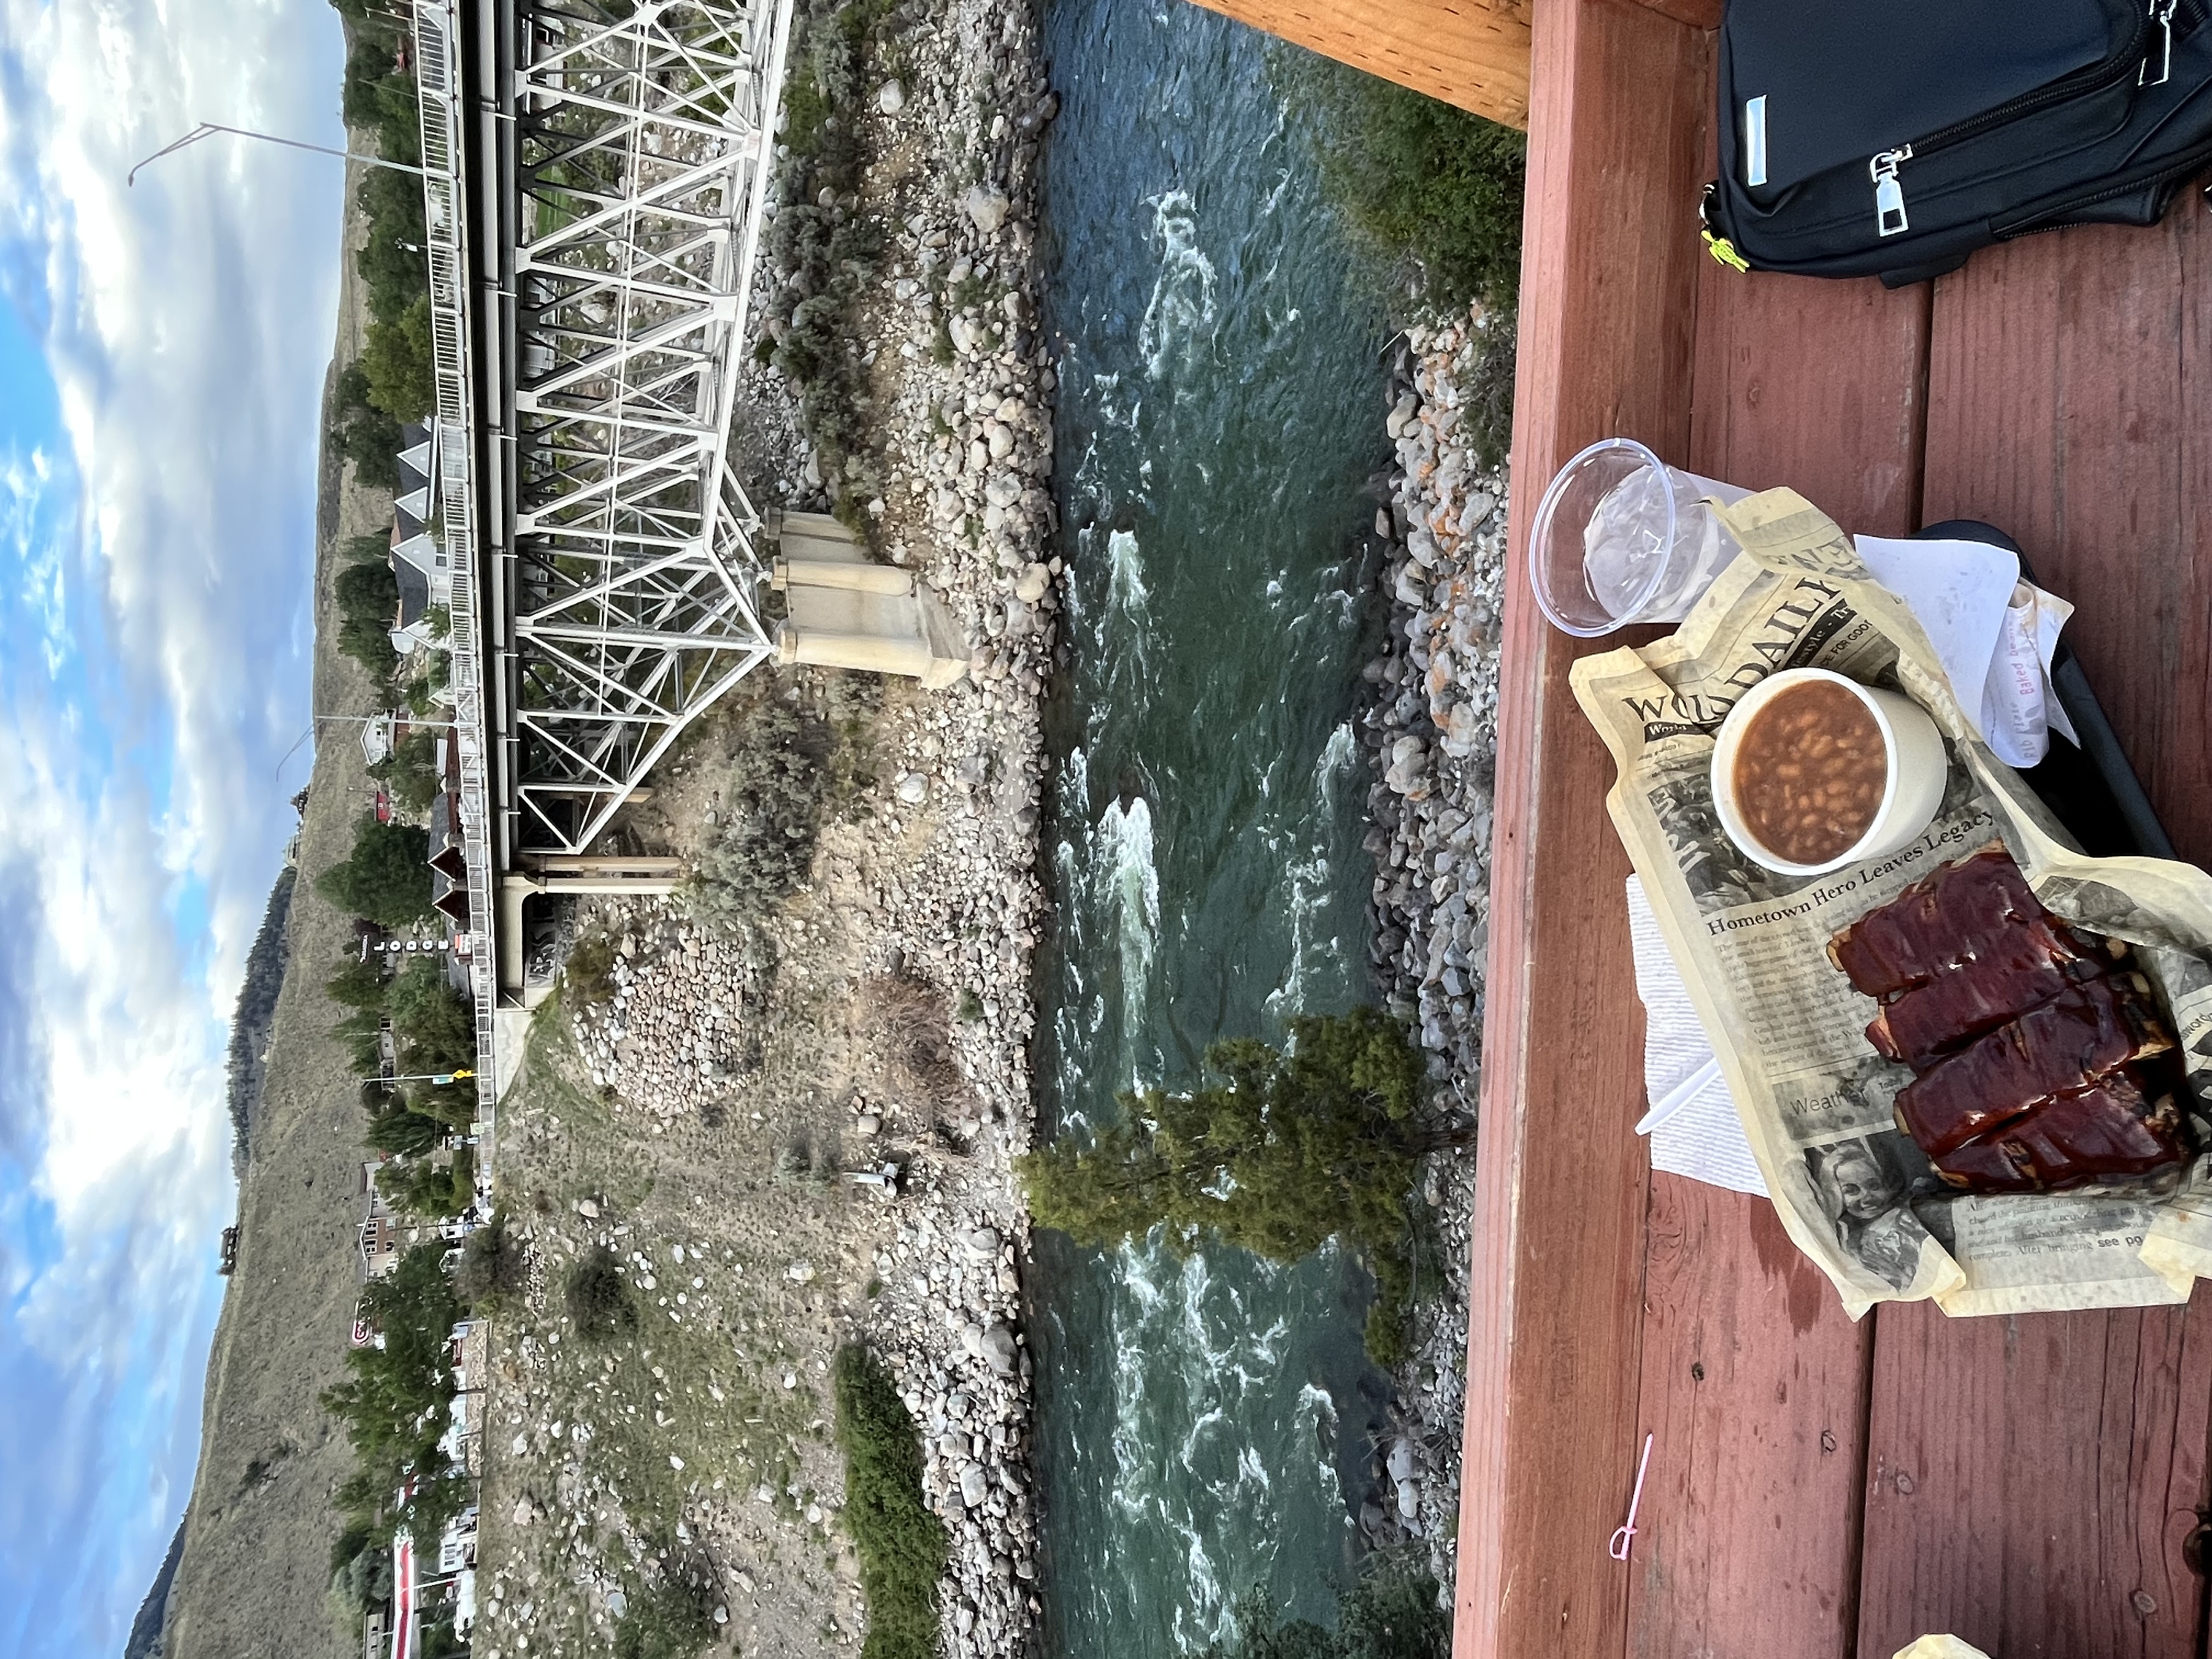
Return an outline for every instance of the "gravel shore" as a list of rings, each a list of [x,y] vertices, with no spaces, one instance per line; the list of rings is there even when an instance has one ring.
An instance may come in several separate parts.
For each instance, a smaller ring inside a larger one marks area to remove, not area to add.
[[[1472,1126],[1479,1099],[1507,491],[1505,471],[1482,467],[1462,425],[1486,344],[1480,315],[1409,329],[1394,376],[1388,430],[1397,451],[1386,519],[1393,546],[1382,575],[1393,604],[1384,652],[1364,671],[1374,694],[1360,727],[1377,777],[1369,793],[1370,850],[1375,857],[1373,967],[1385,1002],[1416,1026],[1447,1115]],[[1473,1145],[1426,1159],[1423,1195],[1435,1218],[1437,1277],[1425,1285],[1414,1355],[1399,1371],[1395,1440],[1381,1451],[1380,1489],[1395,1501],[1361,1517],[1364,1532],[1377,1543],[1417,1542],[1448,1595],[1454,1581],[1474,1160]]]

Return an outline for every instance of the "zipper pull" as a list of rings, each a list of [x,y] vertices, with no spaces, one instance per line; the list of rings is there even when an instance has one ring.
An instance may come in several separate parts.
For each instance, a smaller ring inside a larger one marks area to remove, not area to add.
[[[1870,173],[1874,184],[1878,234],[1885,238],[1903,233],[1909,228],[1905,198],[1898,176],[1899,164],[1913,156],[1912,147],[1907,145],[1876,155],[1870,160]]]
[[[2149,76],[2152,58],[2148,53],[2138,77],[2138,87],[2164,85],[2170,79],[2172,39],[2172,21],[2179,0],[2152,0],[2150,9],[2152,21],[2160,31],[2160,42],[2155,56],[2160,71],[2154,80]]]

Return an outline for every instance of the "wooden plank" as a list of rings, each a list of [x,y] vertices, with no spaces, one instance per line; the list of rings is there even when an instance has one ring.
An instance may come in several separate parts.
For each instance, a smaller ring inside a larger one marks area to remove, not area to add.
[[[1603,1552],[1627,1500],[1635,1428],[1646,1156],[1621,1129],[1641,1099],[1640,1042],[1620,888],[1626,862],[1599,803],[1612,768],[1565,685],[1577,644],[1547,629],[1525,585],[1527,526],[1540,489],[1565,458],[1595,437],[1624,431],[1677,454],[1686,447],[1695,240],[1682,235],[1682,203],[1695,199],[1709,82],[1709,38],[1620,0],[1544,0],[1534,14],[1530,153],[1516,388],[1511,545],[1505,609],[1490,954],[1455,1634],[1457,1659],[1611,1659],[1623,1651],[1627,1576]]]
[[[1887,1659],[1921,1633],[1942,1630],[2006,1659],[2191,1659],[2203,1652],[2203,1583],[2182,1556],[2204,1495],[2208,1358],[2212,1356],[2212,1293],[2202,1285],[2189,1308],[1948,1320],[1926,1303],[1881,1308],[1869,1431],[1860,1659]]]
[[[2211,338],[2200,295],[2209,246],[2202,215],[2181,213],[2160,230],[2079,229],[1987,252],[1936,288],[1931,333],[1924,519],[1983,518],[2018,537],[2046,584],[2083,605],[2069,633],[2184,857],[2212,857],[2212,763],[2200,734],[2212,663],[2205,635],[2212,569],[2200,552],[2212,527],[2212,440],[2203,430]],[[1942,1628],[2005,1655],[2185,1655],[2203,1650],[2203,1584],[2182,1559],[2181,1547],[2206,1498],[2206,1403],[2212,1396],[2212,1302],[2201,1289],[2188,1308],[1948,1322],[1925,1307],[1886,1307],[1877,1316],[1862,1592],[1861,1659],[1884,1659],[1912,1634]]]
[[[1706,258],[1700,262],[1691,468],[1702,474],[1755,489],[1789,484],[1852,532],[1897,537],[1918,527],[1929,301],[1926,286],[1887,291],[1875,280],[1845,282],[1737,272]]]
[[[1195,0],[1200,3],[1283,39],[1516,129],[1528,128],[1531,0]]]
[[[1652,1176],[1643,1352],[1641,1422],[1656,1437],[1634,1555],[1628,1651],[1642,1659],[1676,1659],[1698,1652],[1757,1654],[1762,1659],[1849,1659],[1853,1650],[1869,1345],[1866,1329],[1846,1320],[1832,1285],[1788,1237],[1770,1203],[1661,1174]]]
[[[1643,1351],[1642,1420],[1656,1436],[1640,1561],[1632,1596],[1629,1652],[1656,1658],[1717,1648],[1783,1659],[1847,1659],[1854,1648],[1865,1401],[1871,1351],[1870,1328],[1848,1322],[1825,1278],[1791,1246],[1770,1204],[1667,1176],[1653,1177]],[[1789,482],[1847,526],[1891,534],[1912,529],[1918,500],[1928,313],[1927,291],[1735,273],[1708,259],[1700,262],[1690,465],[1702,473],[1759,489]]]
[[[2183,858],[2212,863],[2212,750],[2203,740],[2203,712],[2212,689],[2212,314],[2203,289],[2212,276],[2212,223],[2190,198],[2157,230],[2084,228],[1989,251],[1939,284],[1931,362],[1926,518],[1983,518],[2019,539],[2045,585],[2081,606],[2067,632]]]

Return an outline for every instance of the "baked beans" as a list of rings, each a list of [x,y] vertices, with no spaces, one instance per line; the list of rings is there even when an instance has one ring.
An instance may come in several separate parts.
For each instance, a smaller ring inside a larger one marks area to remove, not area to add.
[[[1814,679],[1789,687],[1754,712],[1736,750],[1732,779],[1737,811],[1747,831],[1762,847],[1786,863],[1811,866],[1825,863],[1841,855],[1867,834],[1879,811],[1887,778],[1888,761],[1881,727],[1864,702],[1850,690],[1832,681]]]

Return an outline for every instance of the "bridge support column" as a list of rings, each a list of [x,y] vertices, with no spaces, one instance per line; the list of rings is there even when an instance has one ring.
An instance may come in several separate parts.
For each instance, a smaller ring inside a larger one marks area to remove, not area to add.
[[[771,586],[786,596],[788,615],[775,634],[781,663],[907,676],[936,690],[955,684],[966,674],[968,652],[942,601],[911,572],[869,561],[844,526],[823,514],[790,514],[783,519],[780,538],[785,555],[771,566]]]
[[[659,896],[674,890],[684,871],[684,860],[672,857],[629,857],[546,854],[524,855],[530,867],[504,875],[498,886],[496,956],[501,995],[516,997],[526,1008],[542,1000],[547,988],[532,986],[529,981],[524,913],[525,903],[531,896],[595,894]]]

